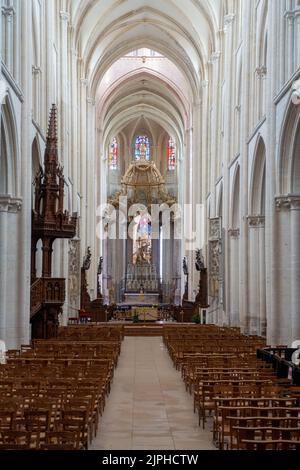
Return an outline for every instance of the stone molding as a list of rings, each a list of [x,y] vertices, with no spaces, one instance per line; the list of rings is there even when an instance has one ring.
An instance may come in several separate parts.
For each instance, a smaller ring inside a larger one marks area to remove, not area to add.
[[[13,17],[16,13],[16,11],[14,7],[12,6],[2,6],[2,14],[6,17],[8,21],[11,21]]]
[[[9,195],[0,195],[0,212],[14,213],[18,213],[21,209],[23,200],[20,198],[15,198]]]
[[[224,16],[224,26],[223,31],[225,35],[227,33],[229,28],[232,24],[236,16],[235,14],[228,14]]]
[[[288,10],[284,13],[284,17],[287,19],[290,26],[293,26],[294,22],[294,20],[300,17],[300,7],[298,7],[294,9],[296,10]]]
[[[261,66],[256,68],[256,74],[258,79],[262,79],[266,78],[267,72],[267,67],[265,66]]]
[[[253,216],[248,216],[248,221],[250,229],[251,228],[257,228],[264,227],[265,225],[265,216],[257,215]]]
[[[300,210],[300,195],[288,195],[284,196],[280,196],[275,198],[275,202],[277,211],[286,210]]]
[[[231,238],[239,238],[240,236],[240,229],[230,229],[229,228],[228,233]]]
[[[39,75],[41,72],[41,68],[38,66],[33,65],[32,68],[32,73],[35,75]]]
[[[219,60],[221,56],[221,52],[215,52],[213,53],[212,53],[208,62],[209,64],[213,64],[219,61]]]
[[[70,19],[70,14],[68,12],[60,11],[60,17],[62,21],[67,21],[67,23]]]

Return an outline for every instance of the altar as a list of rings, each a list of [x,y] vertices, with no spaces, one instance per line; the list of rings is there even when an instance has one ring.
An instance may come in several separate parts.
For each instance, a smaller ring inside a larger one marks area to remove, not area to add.
[[[160,304],[159,298],[159,294],[145,293],[125,293],[125,300],[122,305],[135,306],[155,306]]]
[[[140,321],[158,321],[159,317],[159,315],[158,308],[154,307],[137,307],[132,309],[132,314],[133,316],[137,315],[138,316]]]

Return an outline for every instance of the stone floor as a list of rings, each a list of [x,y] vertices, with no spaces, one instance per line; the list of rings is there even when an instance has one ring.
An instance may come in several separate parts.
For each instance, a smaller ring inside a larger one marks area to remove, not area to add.
[[[198,426],[197,417],[193,412],[193,401],[186,391],[179,372],[175,370],[160,337],[126,337],[122,345],[122,351],[115,374],[111,392],[106,404],[105,411],[101,419],[99,432],[89,449],[94,450],[211,450],[215,449],[212,443],[212,433],[208,430],[203,430]]]

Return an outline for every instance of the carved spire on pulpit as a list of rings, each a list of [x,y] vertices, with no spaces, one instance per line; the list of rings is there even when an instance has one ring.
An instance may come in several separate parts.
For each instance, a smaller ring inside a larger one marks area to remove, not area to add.
[[[32,240],[31,273],[31,312],[32,338],[48,338],[57,336],[58,318],[65,300],[65,278],[52,278],[52,262],[53,244],[56,239],[72,239],[76,234],[77,214],[70,215],[68,211],[64,210],[64,188],[65,182],[62,168],[59,163],[58,154],[57,121],[57,108],[54,104],[51,108],[44,160],[44,168],[41,167],[34,180],[35,190],[35,198],[32,216]],[[42,278],[36,279],[36,247],[39,239],[42,243]]]
[[[69,216],[68,211],[64,211],[64,188],[65,182],[63,173],[63,169],[59,163],[58,158],[57,118],[57,108],[54,104],[51,110],[48,130],[46,147],[44,161],[44,169],[41,167],[35,179],[35,200],[33,216],[33,231],[36,236],[40,236],[46,234],[50,237],[57,238],[74,238],[76,231],[77,216]]]

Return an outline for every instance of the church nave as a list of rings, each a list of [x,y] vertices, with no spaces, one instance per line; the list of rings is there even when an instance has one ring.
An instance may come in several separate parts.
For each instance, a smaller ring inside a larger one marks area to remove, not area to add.
[[[107,401],[104,413],[101,419],[98,433],[91,446],[91,450],[187,450],[216,450],[212,442],[212,432],[199,428],[197,415],[193,413],[193,399],[187,393],[179,371],[175,370],[164,345],[161,337],[125,337],[123,343],[118,365],[115,374],[110,395]]]

